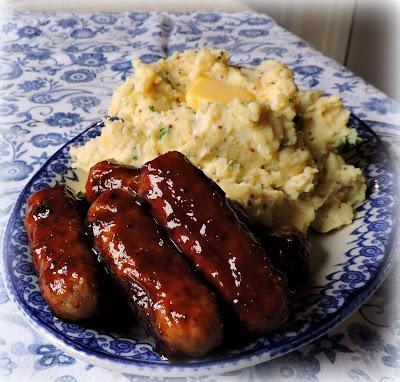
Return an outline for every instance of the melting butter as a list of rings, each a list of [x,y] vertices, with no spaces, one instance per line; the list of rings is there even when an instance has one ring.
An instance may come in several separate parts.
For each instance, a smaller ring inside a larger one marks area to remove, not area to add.
[[[223,104],[227,104],[235,98],[238,98],[245,101],[255,101],[255,96],[245,89],[235,86],[231,86],[225,83],[209,78],[202,77],[195,80],[189,89],[186,95],[186,102],[188,106],[197,111],[197,110],[201,103],[206,102],[213,102]]]

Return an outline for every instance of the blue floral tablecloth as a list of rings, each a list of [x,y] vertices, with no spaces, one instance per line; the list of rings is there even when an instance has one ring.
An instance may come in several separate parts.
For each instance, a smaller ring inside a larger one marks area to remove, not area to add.
[[[105,114],[113,90],[131,71],[131,59],[137,57],[148,63],[178,50],[208,46],[227,48],[231,53],[233,63],[255,65],[265,58],[275,58],[287,64],[295,72],[297,84],[304,88],[320,88],[329,93],[341,93],[346,106],[375,130],[398,158],[400,143],[400,112],[398,104],[361,79],[279,26],[267,16],[250,13],[97,13],[93,14],[12,12],[0,14],[0,225],[3,230],[12,207],[19,193],[34,173],[59,147]],[[281,358],[250,368],[223,375],[186,379],[190,381],[330,381],[376,381],[387,382],[400,380],[400,306],[396,293],[400,286],[396,265],[388,278],[372,298],[342,324],[320,339]],[[150,378],[123,374],[103,369],[72,358],[39,336],[27,323],[6,294],[2,281],[0,281],[0,380],[73,382],[80,381],[161,381],[163,378]],[[186,378],[170,378],[167,380],[184,382]]]

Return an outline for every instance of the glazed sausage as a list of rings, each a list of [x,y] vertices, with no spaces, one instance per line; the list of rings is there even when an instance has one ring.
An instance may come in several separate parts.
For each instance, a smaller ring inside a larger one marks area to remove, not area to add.
[[[270,229],[259,225],[254,227],[254,231],[263,247],[268,253],[269,258],[274,266],[286,275],[288,287],[293,293],[301,288],[308,278],[309,272],[309,262],[311,247],[311,243],[308,236],[304,233],[291,226],[284,226],[274,229]]]
[[[282,226],[274,228],[268,227],[261,223],[252,221],[242,206],[237,202],[232,200],[228,200],[229,204],[239,218],[255,236],[263,248],[269,261],[280,271],[286,276],[288,288],[292,294],[300,289],[307,281],[309,274],[309,264],[311,249],[311,242],[309,236],[305,233],[300,231],[293,226]]]
[[[90,169],[85,188],[87,201],[91,204],[103,192],[107,190],[122,188],[128,188],[135,192],[138,187],[137,183],[141,170],[131,166],[121,164],[111,161],[106,160],[98,163]]]
[[[129,190],[117,189],[104,192],[91,206],[88,212],[87,219],[92,228],[95,246],[105,266],[115,281],[126,294],[137,316],[144,326],[153,336],[164,354],[171,356],[203,356],[220,344],[222,339],[222,323],[214,295],[198,280],[186,261],[178,253],[139,201]]]
[[[246,227],[239,220],[228,204],[223,191],[180,153],[173,151],[160,156],[143,166],[139,186],[139,194],[149,205],[153,216],[160,225],[166,229],[174,243],[202,275],[215,289],[226,303],[231,306],[245,329],[250,333],[257,334],[270,332],[285,323],[288,313],[285,277],[274,269],[267,260],[261,247]]]
[[[64,186],[58,185],[56,187],[41,190],[33,194],[28,201],[25,223],[32,255],[34,268],[39,278],[42,295],[55,315],[61,318],[73,321],[89,318],[96,314],[100,306],[100,288],[102,277],[102,270],[89,245],[84,230],[84,224],[81,217],[81,203],[71,191]]]
[[[298,290],[305,282],[308,276],[310,249],[310,241],[306,234],[299,231],[294,227],[287,226],[274,229],[252,222],[248,215],[240,204],[232,200],[228,200],[228,203],[238,217],[255,235],[263,247],[268,253],[268,257],[272,264],[286,276],[288,283],[288,288],[292,291]],[[127,188],[136,192],[139,186],[140,169],[110,161],[104,161],[98,163],[91,168],[86,185],[86,195],[91,203],[103,192],[110,189]]]

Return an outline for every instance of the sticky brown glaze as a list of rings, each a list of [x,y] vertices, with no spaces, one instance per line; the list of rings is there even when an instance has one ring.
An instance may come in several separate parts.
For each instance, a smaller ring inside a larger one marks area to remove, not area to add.
[[[254,231],[262,246],[268,253],[269,258],[274,266],[286,275],[288,283],[288,288],[293,292],[298,290],[306,283],[309,273],[309,263],[311,248],[311,243],[309,237],[304,233],[291,226],[284,226],[273,229],[258,224],[253,226]]]
[[[139,189],[139,193],[148,203],[154,218],[165,228],[176,245],[195,266],[197,271],[216,289],[225,302],[231,306],[246,330],[250,333],[258,334],[270,332],[285,323],[288,313],[285,277],[272,268],[259,244],[229,206],[222,190],[184,157],[181,153],[174,151],[165,154],[147,163],[142,169]]]
[[[311,250],[311,242],[308,234],[300,231],[295,226],[283,226],[272,228],[258,222],[252,221],[242,206],[237,201],[228,200],[229,204],[239,218],[248,228],[252,232],[263,248],[266,255],[273,265],[286,276],[288,288],[292,294],[301,288],[307,281],[309,274],[309,265]]]
[[[86,198],[91,205],[104,191],[113,189],[126,188],[136,191],[138,187],[137,183],[140,173],[140,169],[130,166],[111,161],[108,160],[97,163],[96,165],[92,166],[89,172],[85,188],[86,192]]]
[[[40,281],[40,288],[43,296],[56,316],[73,321],[89,318],[96,314],[100,305],[100,288],[102,277],[102,270],[89,245],[84,230],[84,226],[81,216],[81,203],[70,190],[60,185],[54,187],[38,191],[29,198],[25,220],[34,267]]]
[[[190,268],[186,260],[182,258],[138,200],[129,191],[122,189],[104,192],[90,207],[87,218],[92,228],[95,246],[108,271],[126,294],[134,309],[136,315],[145,327],[153,336],[164,354],[171,356],[204,356],[222,342],[222,326],[220,316],[214,295],[200,282]]]

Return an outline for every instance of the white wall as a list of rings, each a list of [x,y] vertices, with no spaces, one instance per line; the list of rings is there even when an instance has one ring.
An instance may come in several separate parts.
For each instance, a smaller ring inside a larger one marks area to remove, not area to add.
[[[298,1],[292,0],[271,1],[253,0],[246,0],[245,3],[255,10],[268,13],[284,27],[303,38],[322,52],[348,67],[354,72],[400,102],[400,0],[378,0],[374,1],[362,0],[323,0],[319,1],[305,0]]]
[[[252,9],[267,13],[275,19],[278,23],[307,41],[320,51],[341,63],[345,62],[346,53],[352,22],[355,5],[355,0],[342,1],[338,0],[325,0],[319,1],[305,0],[299,1],[289,0],[271,1],[253,0],[245,0],[244,2]]]
[[[360,0],[357,4],[349,46],[349,53],[345,64],[353,71],[361,76],[392,97],[400,101],[400,21],[400,1],[388,1],[382,0],[373,4],[365,5]]]

